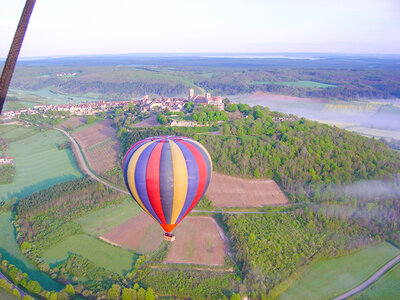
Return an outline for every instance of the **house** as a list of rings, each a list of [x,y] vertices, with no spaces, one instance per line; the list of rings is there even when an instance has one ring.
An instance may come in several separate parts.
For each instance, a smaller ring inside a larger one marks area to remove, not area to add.
[[[0,157],[0,165],[11,164],[15,163],[14,162],[14,157]]]

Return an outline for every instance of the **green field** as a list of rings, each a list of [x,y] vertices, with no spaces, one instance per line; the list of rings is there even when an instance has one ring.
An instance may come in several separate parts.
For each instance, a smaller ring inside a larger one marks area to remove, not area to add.
[[[138,255],[128,250],[110,245],[95,238],[83,234],[81,235],[71,236],[66,240],[43,252],[43,257],[46,262],[50,264],[57,264],[67,259],[70,254],[73,253],[88,259],[93,263],[98,266],[119,274],[123,276],[129,271],[131,270],[137,259]]]
[[[274,85],[288,86],[292,87],[311,88],[321,88],[336,87],[336,85],[327,84],[313,81],[299,80],[301,81],[253,81],[252,84]]]
[[[367,299],[376,299],[395,300],[400,298],[400,264],[398,264],[390,270],[385,274],[377,281],[365,290],[352,298],[354,299],[364,300]]]
[[[378,245],[358,251],[352,254],[336,258],[322,260],[312,265],[304,272],[300,278],[293,283],[291,287],[278,297],[278,299],[328,299],[346,292],[360,284],[367,279],[381,267],[394,257],[400,253],[400,250],[388,243],[385,242]]]
[[[119,204],[110,206],[93,212],[82,217],[75,221],[81,225],[84,232],[91,235],[98,236],[103,235],[108,232],[115,227],[119,225],[141,212],[141,209],[135,202],[126,200]]]
[[[7,139],[15,140],[9,146],[8,155],[15,157],[15,162],[16,174],[12,183],[0,185],[0,200],[10,201],[14,196],[18,198],[24,197],[58,183],[75,179],[81,177],[82,175],[77,166],[71,150],[70,149],[58,150],[58,144],[63,143],[67,141],[66,137],[58,131],[50,130],[40,133],[35,133],[34,129],[20,127],[13,130],[2,135]],[[4,132],[4,125],[2,129]]]
[[[32,127],[26,127],[14,125],[4,125],[0,126],[0,135],[1,137],[6,139],[9,143],[19,141],[19,140],[27,138],[39,132],[40,131],[36,128]]]
[[[4,213],[0,215],[0,252],[3,258],[7,260],[26,273],[29,274],[30,279],[38,281],[43,287],[49,290],[61,290],[63,286],[60,284],[52,280],[45,274],[41,272],[29,262],[27,258],[23,255],[16,241],[15,237],[14,228],[10,221],[11,213]]]
[[[4,290],[0,288],[0,299],[3,300],[13,300],[20,299]]]

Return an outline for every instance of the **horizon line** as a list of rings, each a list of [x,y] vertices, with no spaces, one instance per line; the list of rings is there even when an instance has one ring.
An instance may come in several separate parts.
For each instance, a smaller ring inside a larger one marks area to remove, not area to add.
[[[62,58],[85,57],[115,56],[138,56],[142,55],[163,56],[167,55],[186,56],[206,56],[213,55],[217,57],[220,56],[222,57],[228,55],[234,56],[241,55],[251,55],[258,56],[267,55],[271,56],[286,55],[313,55],[336,56],[362,56],[366,57],[371,56],[399,56],[400,58],[400,53],[368,53],[346,52],[291,52],[287,51],[279,52],[189,52],[142,52],[120,53],[111,53],[83,54],[62,54],[35,56],[23,56],[19,57],[19,60],[36,59],[53,59]],[[6,60],[7,57],[1,56],[0,60]],[[286,57],[275,57],[278,58],[284,59]],[[273,59],[274,57],[263,57]]]

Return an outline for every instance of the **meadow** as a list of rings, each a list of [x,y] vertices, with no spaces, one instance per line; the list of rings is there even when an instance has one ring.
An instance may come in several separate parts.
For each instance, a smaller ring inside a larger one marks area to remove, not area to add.
[[[31,280],[35,280],[39,282],[42,286],[48,290],[61,290],[63,286],[55,281],[51,280],[49,276],[42,272],[32,265],[30,261],[24,256],[19,247],[16,241],[15,237],[14,228],[11,222],[11,213],[4,213],[0,215],[0,253],[2,254],[2,258],[8,260],[12,264],[19,268],[22,271],[28,274]]]
[[[110,245],[93,237],[82,234],[78,235],[72,236],[65,240],[48,249],[43,252],[43,259],[51,265],[57,264],[65,260],[73,253],[88,259],[90,261],[99,267],[102,267],[108,270],[123,276],[129,271],[131,270],[137,259],[138,255],[128,250]]]
[[[4,290],[0,289],[0,299],[5,300],[13,300],[20,299]]]
[[[121,203],[103,208],[103,209],[98,210],[84,216],[75,221],[77,223],[81,225],[83,231],[89,235],[98,236],[105,234],[124,222],[133,217],[142,211],[140,207],[134,201],[130,200],[131,201],[126,200]]]
[[[12,141],[9,145],[8,155],[15,157],[15,162],[16,174],[12,183],[0,185],[0,200],[11,201],[13,197],[21,198],[61,182],[72,180],[81,177],[82,175],[77,166],[71,150],[67,149],[59,150],[58,145],[67,142],[66,138],[60,133],[54,130],[50,130],[39,133],[35,132],[34,129],[21,127],[19,128],[11,128],[12,130],[2,133],[2,137]],[[9,128],[8,126],[3,128]]]
[[[325,259],[318,262],[312,265],[304,271],[300,278],[295,281],[290,288],[280,295],[278,299],[282,300],[287,299],[328,299],[346,292],[356,286],[360,284],[366,280],[381,267],[394,257],[400,253],[399,249],[386,242],[384,242],[372,247],[366,248],[351,254],[335,258]]]
[[[385,274],[377,281],[365,290],[353,297],[352,299],[362,300],[371,299],[379,299],[392,300],[399,299],[400,291],[400,264],[398,264],[390,270]]]
[[[37,128],[31,127],[25,127],[14,125],[2,125],[4,126],[0,126],[0,136],[8,141],[9,143],[18,141],[29,137],[39,132]]]

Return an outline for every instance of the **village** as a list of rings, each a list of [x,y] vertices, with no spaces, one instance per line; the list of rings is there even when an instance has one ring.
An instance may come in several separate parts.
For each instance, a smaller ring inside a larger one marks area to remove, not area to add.
[[[185,103],[192,102],[196,105],[213,105],[220,111],[224,110],[224,105],[220,96],[212,97],[210,93],[208,93],[204,96],[196,95],[193,89],[189,89],[189,94],[187,98],[164,97],[154,98],[150,98],[146,95],[141,100],[119,101],[102,101],[74,104],[40,104],[36,105],[31,108],[3,112],[1,119],[6,122],[17,118],[24,114],[26,115],[43,114],[49,111],[64,112],[68,113],[71,115],[92,115],[98,113],[107,112],[114,109],[127,107],[129,104],[138,105],[142,112],[159,111],[165,110],[173,112],[179,112],[183,110]]]

